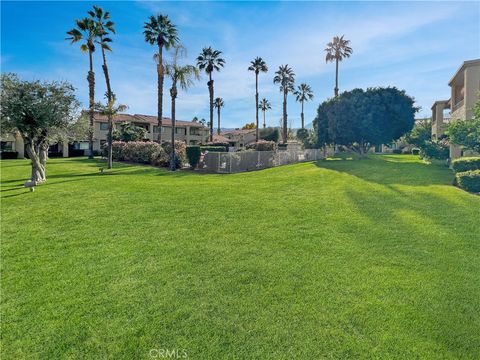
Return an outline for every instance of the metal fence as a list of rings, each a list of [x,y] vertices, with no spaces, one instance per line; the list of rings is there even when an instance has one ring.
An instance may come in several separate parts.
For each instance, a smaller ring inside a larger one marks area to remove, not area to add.
[[[319,149],[307,149],[305,150],[290,150],[268,151],[255,151],[251,150],[236,152],[209,152],[205,154],[201,160],[198,168],[203,171],[215,173],[234,173],[258,170],[301,162],[315,161],[323,158],[323,150]]]

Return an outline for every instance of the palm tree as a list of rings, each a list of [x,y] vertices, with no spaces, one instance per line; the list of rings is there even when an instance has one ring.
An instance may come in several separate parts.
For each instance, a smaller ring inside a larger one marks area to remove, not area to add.
[[[287,100],[288,92],[294,92],[294,87],[295,75],[292,69],[288,65],[281,65],[275,73],[276,74],[273,81],[274,83],[280,85],[280,91],[283,92],[283,125],[282,129],[283,137],[283,144],[287,143],[288,138],[288,134],[287,127],[288,129],[287,114]]]
[[[106,116],[109,122],[109,140],[108,160],[109,170],[111,167],[112,161],[112,157],[111,144],[113,139],[113,135],[110,131],[110,125],[113,130],[113,118],[119,113],[123,112],[127,110],[128,106],[121,104],[115,105],[116,99],[115,94],[111,93],[106,105],[100,103],[96,103],[95,106],[96,110],[100,113],[100,115]]]
[[[301,128],[304,129],[304,102],[306,101],[310,101],[314,96],[313,92],[310,86],[304,83],[303,83],[298,86],[296,92],[295,90],[294,94],[296,97],[296,101],[301,103]]]
[[[335,87],[334,91],[335,97],[338,96],[339,89],[338,86],[338,76],[339,62],[345,58],[349,58],[353,51],[351,47],[349,47],[350,41],[345,39],[343,34],[341,37],[335,36],[332,41],[327,44],[327,48],[324,50],[327,52],[326,57],[326,63],[334,61],[336,62],[336,74]]]
[[[163,54],[163,49],[169,50],[172,47],[177,46],[179,42],[177,29],[175,25],[174,26],[167,15],[159,15],[155,16],[150,16],[149,21],[144,24],[144,37],[146,42],[152,45],[158,45],[158,52],[153,56],[157,63],[157,110],[158,134],[158,141],[161,143],[163,111],[163,91],[164,77]]]
[[[114,23],[110,19],[110,12],[104,12],[101,7],[93,6],[93,10],[87,12],[96,24],[98,31],[97,39],[94,41],[101,47],[103,63],[102,67],[105,77],[107,92],[107,102],[110,103],[114,96],[111,86],[105,51],[112,51],[109,44],[113,41],[108,37],[109,33],[115,33]],[[112,151],[113,147],[112,143],[113,133],[113,119],[110,115],[108,119],[108,161],[107,168],[112,169]]]
[[[254,71],[255,73],[256,85],[256,93],[255,97],[256,103],[256,140],[258,143],[259,137],[259,118],[258,114],[259,106],[259,100],[258,81],[258,77],[260,72],[267,72],[268,68],[265,62],[262,58],[258,57],[256,57],[252,62],[251,60],[251,64],[248,69],[250,71]]]
[[[213,140],[213,116],[214,86],[214,82],[212,78],[212,73],[215,71],[219,71],[225,64],[225,60],[219,56],[223,53],[217,50],[212,49],[212,47],[206,47],[208,48],[203,48],[201,53],[197,58],[197,65],[200,70],[204,70],[209,76],[209,80],[207,84],[209,89],[210,103],[210,120],[209,124],[210,130],[210,142],[214,141]]]
[[[271,105],[269,101],[265,98],[263,98],[260,102],[259,106],[258,107],[263,113],[263,128],[265,128],[266,127],[265,114],[267,110],[271,109]]]
[[[220,135],[220,112],[222,107],[224,107],[224,102],[222,98],[218,97],[217,97],[214,102],[214,106],[217,110],[217,117],[218,121],[217,134]]]
[[[178,84],[182,90],[187,90],[194,84],[194,80],[199,80],[200,76],[198,68],[192,65],[179,65],[178,62],[179,58],[183,56],[184,52],[184,48],[180,45],[175,48],[175,52],[172,63],[166,65],[166,74],[170,77],[172,85],[170,89],[171,103],[171,119],[172,123],[171,142],[171,159],[170,164],[172,172],[176,170],[175,141],[176,117],[176,99],[178,94],[177,85]]]
[[[66,33],[70,36],[65,40],[70,40],[72,44],[84,40],[85,42],[80,45],[80,50],[85,53],[89,53],[89,69],[87,79],[89,86],[89,158],[93,160],[93,137],[94,115],[95,99],[94,101],[95,89],[95,75],[93,69],[93,54],[95,50],[95,41],[97,38],[100,31],[93,20],[89,18],[85,18],[80,20],[76,20],[76,27]]]

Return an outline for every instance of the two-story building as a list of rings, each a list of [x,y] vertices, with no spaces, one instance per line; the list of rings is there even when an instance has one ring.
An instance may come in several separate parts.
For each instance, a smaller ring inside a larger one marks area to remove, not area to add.
[[[233,130],[226,131],[221,134],[224,138],[228,139],[229,145],[235,149],[243,149],[247,145],[256,141],[256,129],[237,129]]]
[[[451,95],[450,99],[437,101],[432,105],[432,139],[439,139],[444,133],[447,125],[450,119],[445,119],[445,110],[450,109],[450,117],[452,121],[471,119],[473,118],[473,107],[479,99],[480,83],[480,59],[476,59],[463,62],[463,63],[451,79],[448,84],[450,88]],[[462,151],[458,146],[450,145],[450,158],[453,159],[462,156]]]

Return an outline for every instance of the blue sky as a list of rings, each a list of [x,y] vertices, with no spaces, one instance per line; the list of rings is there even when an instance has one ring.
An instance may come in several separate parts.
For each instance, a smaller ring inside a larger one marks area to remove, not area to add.
[[[215,78],[215,95],[224,98],[225,104],[222,115],[222,126],[237,127],[255,120],[254,95],[255,89],[254,74],[247,71],[249,61],[259,55],[266,60],[270,71],[260,76],[260,97],[267,97],[274,107],[267,115],[268,125],[279,125],[282,95],[272,81],[276,69],[282,64],[288,64],[295,70],[297,83],[305,82],[311,85],[315,93],[314,101],[306,105],[305,116],[307,124],[313,120],[319,103],[333,95],[335,65],[325,64],[324,46],[335,35],[345,34],[354,50],[352,57],[340,64],[340,90],[378,86],[396,86],[415,98],[422,110],[419,116],[429,116],[431,104],[436,100],[449,97],[448,81],[463,61],[480,57],[480,2],[474,2],[170,2],[1,2],[1,67],[2,72],[15,72],[25,79],[68,80],[78,89],[78,97],[86,106],[88,91],[86,77],[88,57],[64,39],[66,31],[73,27],[75,19],[84,16],[94,3],[110,11],[117,28],[112,53],[108,55],[113,89],[120,102],[128,105],[130,113],[156,114],[156,69],[152,56],[155,49],[143,41],[142,27],[148,16],[157,13],[168,14],[177,25],[182,43],[187,47],[188,55],[184,62],[193,64],[202,47],[211,46],[224,52],[227,66]],[[180,92],[177,104],[177,119],[190,120],[195,116],[208,119],[208,99],[207,80],[205,75],[188,93]],[[291,95],[287,112],[294,128],[300,125],[300,107]],[[99,53],[95,57],[98,96],[105,93]],[[165,90],[164,115],[170,116],[170,100]]]

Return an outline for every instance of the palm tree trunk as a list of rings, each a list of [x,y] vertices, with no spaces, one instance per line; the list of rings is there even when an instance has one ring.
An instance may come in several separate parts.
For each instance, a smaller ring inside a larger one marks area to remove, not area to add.
[[[288,135],[287,132],[287,125],[288,127],[287,120],[287,91],[284,90],[283,109],[283,143],[286,144]]]
[[[163,110],[163,89],[164,79],[163,56],[163,46],[159,45],[158,61],[157,68],[157,74],[158,78],[157,83],[157,115],[158,137],[158,142],[161,143],[162,139],[162,132]]]
[[[304,102],[302,99],[301,106],[301,128],[304,129]]]
[[[263,128],[266,128],[265,114],[265,110],[263,110]]]
[[[221,132],[220,131],[220,111],[221,113],[220,107],[218,107],[217,112],[217,116],[218,124],[217,133],[219,136]]]
[[[93,145],[94,123],[94,96],[95,80],[95,76],[93,70],[93,57],[92,50],[89,50],[89,70],[87,78],[89,86],[89,156],[88,154],[89,159],[93,159]]]
[[[174,84],[176,83],[172,84],[171,93],[171,120],[172,124],[171,143],[171,156],[170,165],[171,171],[175,171],[176,169],[176,164],[175,143],[176,117],[175,100],[177,95],[176,84]]]
[[[108,140],[107,169],[111,169],[113,165],[112,153],[113,151],[113,118],[111,113],[109,113],[108,118],[108,127],[109,125],[108,131],[107,142]],[[112,100],[112,93],[109,75],[107,64],[106,60],[105,51],[102,46],[103,65],[102,66],[105,78],[107,90],[107,97],[109,104]]]
[[[256,142],[258,142],[259,138],[259,115],[258,111],[259,101],[258,82],[258,72],[255,72],[256,76],[256,93],[255,97],[256,101]]]
[[[338,82],[339,66],[339,62],[337,57],[336,60],[336,77],[334,93],[336,98],[338,95],[339,90],[338,86]]]
[[[213,142],[213,104],[214,92],[214,88],[211,71],[209,74],[209,80],[208,84],[209,90],[210,100],[209,98],[210,104],[210,142]]]

